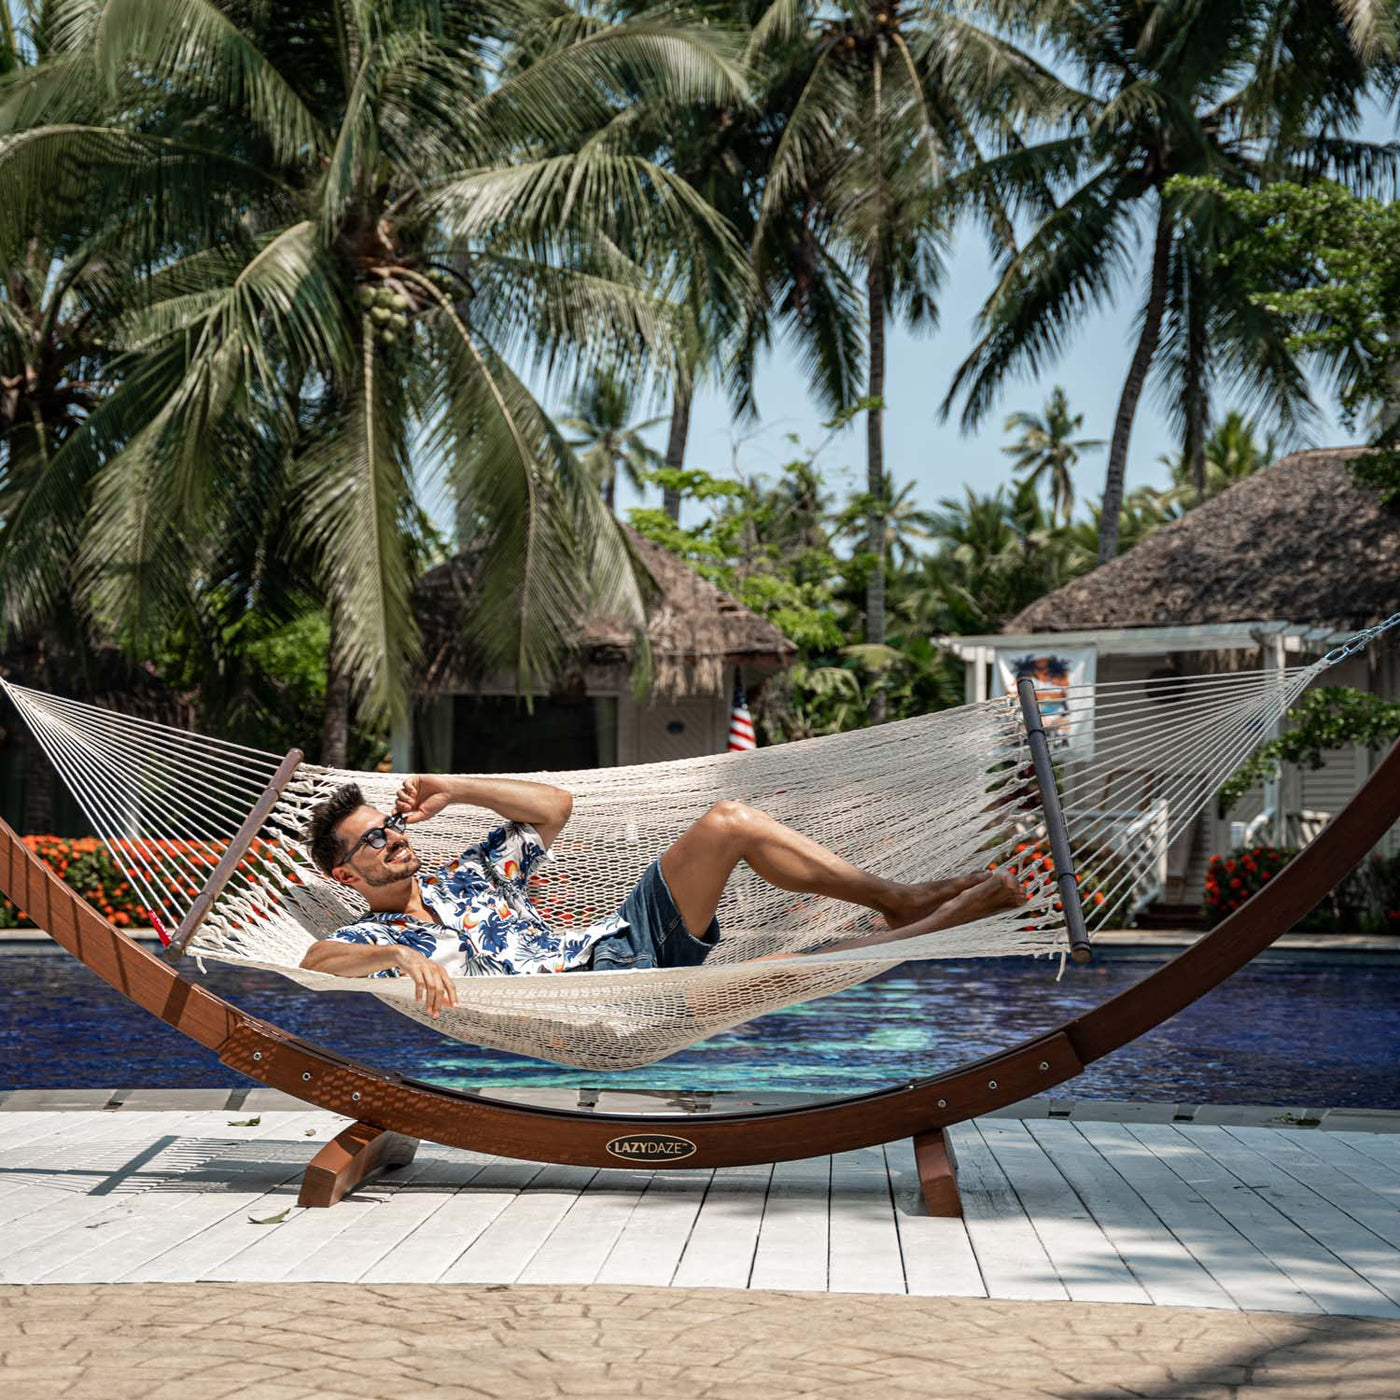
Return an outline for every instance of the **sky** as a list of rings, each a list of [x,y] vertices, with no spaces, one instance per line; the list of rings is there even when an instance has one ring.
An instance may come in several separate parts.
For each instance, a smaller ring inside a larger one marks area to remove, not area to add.
[[[1002,428],[1007,415],[1017,411],[1042,412],[1053,386],[1064,386],[1072,412],[1084,414],[1081,437],[1109,440],[1123,380],[1136,338],[1134,321],[1143,292],[1140,279],[1120,287],[1111,305],[1086,317],[1059,360],[1037,377],[1010,381],[997,404],[974,433],[963,433],[954,414],[941,422],[938,411],[956,370],[975,342],[974,319],[993,282],[983,234],[969,226],[955,241],[940,302],[941,327],[931,335],[916,337],[900,327],[888,334],[885,439],[887,470],[897,487],[913,479],[918,504],[934,509],[941,497],[962,496],[965,486],[983,494],[1012,479],[1011,461],[1002,450],[1012,438]],[[827,415],[810,392],[792,351],[781,346],[760,368],[757,384],[758,422],[751,425],[733,423],[724,396],[711,388],[697,394],[685,464],[729,476],[736,457],[744,473],[763,472],[774,478],[795,453],[789,434],[814,449],[832,435],[822,426]],[[1140,401],[1130,444],[1126,488],[1166,484],[1167,474],[1158,457],[1180,449],[1150,388]],[[863,489],[865,469],[865,419],[859,416],[851,427],[834,436],[819,459],[829,487]],[[1309,439],[1292,445],[1332,446],[1359,440],[1340,425],[1326,387],[1314,384],[1321,420]],[[1081,458],[1077,496],[1094,497],[1102,492],[1107,448]],[[660,505],[659,488],[642,495],[620,482],[619,512],[638,504]],[[665,424],[647,436],[657,450],[665,450]],[[1215,418],[1235,406],[1226,395],[1213,405]],[[644,405],[639,418],[665,411],[665,405]]]
[[[972,434],[961,431],[955,412],[941,422],[938,411],[958,367],[975,344],[975,317],[992,286],[993,273],[984,235],[968,220],[957,233],[939,298],[940,328],[917,338],[901,327],[888,332],[885,431],[886,470],[897,488],[912,479],[918,505],[933,510],[943,497],[962,497],[966,486],[984,494],[1013,479],[1003,420],[1014,411],[1042,412],[1054,386],[1064,386],[1072,412],[1084,414],[1082,437],[1108,441],[1137,331],[1134,322],[1145,291],[1146,239],[1134,269],[1115,289],[1110,303],[1086,316],[1061,355],[1037,376],[1008,381],[998,402]],[[723,394],[702,387],[695,403],[685,464],[730,477],[735,460],[746,475],[759,471],[774,479],[795,453],[790,434],[812,449],[833,436],[822,426],[828,416],[811,394],[790,347],[780,347],[761,364],[757,380],[758,423],[734,424]],[[1149,383],[1138,405],[1129,450],[1125,487],[1166,485],[1168,474],[1159,457],[1181,448]],[[858,417],[851,427],[832,438],[819,459],[827,486],[843,495],[847,489],[865,489],[864,417]],[[1327,385],[1314,378],[1312,393],[1320,414],[1306,436],[1281,445],[1285,448],[1347,445],[1360,441],[1362,433],[1344,428]],[[1081,458],[1075,492],[1080,501],[1102,494],[1107,447]],[[1372,141],[1395,140],[1396,118],[1375,102],[1368,104],[1357,137]],[[659,487],[642,494],[619,482],[619,514],[636,505],[660,505]],[[1241,404],[1221,390],[1211,408],[1214,421]],[[646,436],[658,451],[665,451],[665,423]],[[669,411],[669,403],[639,407],[640,420]]]
[[[939,299],[940,327],[917,338],[900,326],[888,330],[885,429],[885,469],[897,489],[912,480],[917,505],[934,510],[943,497],[962,497],[966,487],[984,494],[1013,479],[1003,420],[1016,411],[1042,412],[1054,386],[1063,386],[1072,412],[1085,415],[1080,437],[1108,441],[1137,331],[1134,321],[1145,293],[1146,237],[1137,260],[1102,308],[1087,314],[1058,359],[1047,363],[1039,375],[1008,380],[997,403],[974,432],[962,432],[955,411],[943,422],[938,411],[958,367],[975,344],[975,317],[992,286],[993,272],[984,234],[967,220],[953,242]],[[865,486],[865,419],[861,416],[835,436],[823,425],[828,416],[811,393],[791,347],[780,345],[760,365],[756,383],[757,421],[735,423],[723,393],[704,385],[697,391],[685,464],[723,476],[762,474],[776,481],[783,464],[800,454],[791,437],[808,450],[825,445],[818,460],[828,489],[839,497]],[[1159,458],[1181,447],[1149,382],[1137,408],[1128,456],[1126,488],[1166,485],[1168,473]],[[1312,387],[1319,414],[1311,430],[1281,448],[1348,445],[1360,441],[1362,433],[1342,426],[1330,389],[1315,377]],[[1084,515],[1084,502],[1102,494],[1107,447],[1081,457],[1076,480],[1077,514]],[[1396,139],[1395,117],[1374,101],[1367,106],[1357,136],[1370,142]],[[638,403],[637,422],[660,415],[664,420],[645,436],[658,452],[665,451],[669,400]],[[630,507],[662,504],[659,487],[640,493],[619,479],[616,505],[624,520]],[[1213,421],[1244,405],[1219,388],[1211,407]],[[565,401],[534,384],[543,404],[557,417],[569,415]],[[681,524],[698,524],[703,509],[692,502]]]

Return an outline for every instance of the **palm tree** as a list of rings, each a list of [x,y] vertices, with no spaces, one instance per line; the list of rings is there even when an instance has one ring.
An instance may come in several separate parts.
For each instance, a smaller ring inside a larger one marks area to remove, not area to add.
[[[1016,120],[1047,99],[1052,89],[1039,67],[1004,40],[968,20],[965,8],[922,0],[839,0],[835,7],[810,6],[789,23],[800,37],[782,87],[792,94],[766,177],[754,246],[761,298],[748,338],[749,356],[781,328],[797,334],[823,400],[835,411],[865,412],[868,516],[863,550],[871,561],[865,592],[865,641],[876,647],[885,642],[885,569],[888,492],[884,468],[885,336],[891,317],[921,329],[936,323],[935,290],[940,278],[949,217],[939,187],[949,169],[981,160],[983,142],[1014,143]],[[1010,239],[1010,225],[993,209],[989,219],[997,235]],[[883,719],[883,696],[874,694],[871,721]]]
[[[1034,489],[1047,485],[1052,508],[1052,519],[1059,517],[1067,525],[1073,513],[1074,497],[1073,471],[1082,453],[1097,450],[1104,445],[1102,440],[1073,438],[1082,429],[1084,414],[1071,415],[1063,387],[1056,385],[1041,417],[1027,412],[1015,412],[1005,420],[1004,431],[1020,431],[1019,440],[1001,450],[1013,459],[1013,470]]]
[[[1183,454],[1164,455],[1159,459],[1171,472],[1172,486],[1168,496],[1179,512],[1220,494],[1241,480],[1271,465],[1277,458],[1279,446],[1274,435],[1262,431],[1258,422],[1233,409],[1202,439],[1200,461],[1203,469],[1198,474],[1196,465]]]
[[[642,622],[643,588],[618,528],[562,438],[512,369],[512,359],[563,368],[600,355],[626,374],[669,363],[674,319],[647,266],[625,252],[635,242],[664,242],[742,283],[741,251],[688,184],[629,148],[619,111],[733,98],[743,87],[722,35],[645,17],[614,25],[527,0],[493,12],[437,0],[313,0],[297,7],[236,5],[229,0],[88,0],[64,10],[52,56],[23,83],[0,93],[0,202],[9,210],[0,244],[34,228],[89,223],[149,271],[123,325],[124,379],[53,457],[5,532],[0,574],[73,560],[81,594],[138,649],[191,602],[232,531],[261,532],[276,514],[314,573],[332,617],[331,675],[345,675],[373,717],[402,713],[419,641],[411,604],[424,475],[436,470],[453,484],[477,572],[467,620],[484,669],[509,668],[526,691],[554,674],[585,602]]]
[[[873,506],[863,494],[853,498],[838,519],[835,534],[862,536],[871,513],[878,513],[884,521],[885,565],[887,570],[908,567],[919,551],[919,545],[932,538],[939,525],[939,516],[916,505],[914,497],[914,484],[911,480],[897,489],[892,476],[885,474],[886,498]]]
[[[1008,374],[1040,368],[1061,349],[1086,308],[1108,300],[1118,276],[1135,267],[1139,230],[1150,230],[1137,342],[1127,368],[1110,442],[1098,558],[1113,557],[1131,431],[1141,393],[1163,347],[1159,371],[1188,459],[1198,459],[1213,379],[1226,378],[1288,426],[1313,412],[1303,372],[1265,313],[1234,291],[1211,255],[1229,231],[1223,219],[1184,218],[1162,188],[1176,174],[1210,174],[1233,186],[1253,186],[1280,175],[1309,178],[1329,172],[1363,182],[1395,169],[1394,149],[1349,139],[1375,58],[1394,53],[1376,4],[1334,6],[1330,0],[1199,5],[1192,0],[1083,0],[1045,7],[1044,41],[1078,74],[1083,90],[1065,128],[970,171],[964,189],[1016,201],[1039,221],[1022,246],[1010,255],[980,317],[983,334],[954,379],[943,410],[964,394],[963,425],[971,428],[985,415]]]
[[[632,420],[636,390],[608,366],[597,371],[584,388],[573,395],[571,417],[561,420],[560,426],[577,435],[568,444],[579,453],[581,463],[601,490],[608,510],[615,514],[615,492],[617,476],[620,470],[637,491],[646,488],[648,471],[659,462],[658,454],[640,436],[664,420],[656,417],[634,424]]]

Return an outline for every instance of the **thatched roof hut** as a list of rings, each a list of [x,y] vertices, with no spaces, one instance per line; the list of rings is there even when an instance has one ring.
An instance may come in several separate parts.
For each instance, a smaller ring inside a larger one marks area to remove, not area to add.
[[[695,572],[683,560],[624,526],[633,548],[656,582],[659,594],[648,624],[655,671],[654,694],[659,697],[726,696],[726,674],[737,665],[751,682],[792,664],[797,648],[780,631]],[[429,694],[449,689],[470,689],[482,679],[457,625],[471,582],[471,566],[463,555],[430,571],[420,583],[415,600],[424,637],[426,663],[422,689]],[[575,664],[577,675],[631,669],[634,646],[632,625],[621,616],[595,615],[585,619],[578,638]]]
[[[1006,633],[1034,633],[1283,619],[1342,630],[1368,625],[1400,609],[1400,517],[1383,510],[1375,492],[1357,485],[1346,464],[1364,448],[1335,448],[1294,453],[1252,476],[1136,545],[1133,549],[1031,604],[1005,625]]]

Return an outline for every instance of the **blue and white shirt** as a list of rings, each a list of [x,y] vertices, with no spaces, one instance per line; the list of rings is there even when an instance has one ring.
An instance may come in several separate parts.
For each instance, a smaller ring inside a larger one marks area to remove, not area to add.
[[[418,875],[423,900],[441,923],[425,923],[405,913],[373,913],[331,935],[341,942],[378,945],[400,944],[414,948],[456,977],[559,972],[587,965],[596,942],[627,924],[617,913],[580,931],[553,932],[525,893],[533,872],[551,857],[533,826],[513,821],[495,828],[483,839],[431,873]],[[371,976],[398,976],[398,969],[385,969]]]

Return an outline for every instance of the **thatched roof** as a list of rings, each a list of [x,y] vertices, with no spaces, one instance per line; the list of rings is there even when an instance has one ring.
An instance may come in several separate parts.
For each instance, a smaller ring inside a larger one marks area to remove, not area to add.
[[[778,629],[734,600],[674,555],[624,526],[632,545],[657,584],[660,596],[652,611],[648,628],[655,670],[654,693],[663,696],[723,693],[725,666],[740,664],[751,678],[791,665],[797,649]],[[470,560],[462,555],[426,574],[414,595],[427,658],[423,689],[467,688],[480,680],[462,643],[457,621],[472,578]],[[586,618],[579,635],[576,663],[581,670],[592,668],[631,670],[633,629],[623,617],[596,615]]]
[[[1250,477],[1147,538],[1126,553],[1036,601],[1007,622],[1004,631],[1017,633],[1222,623],[1266,619],[1342,629],[1365,626],[1400,609],[1400,518],[1382,509],[1375,493],[1356,484],[1345,463],[1364,449],[1340,448],[1299,452]]]

